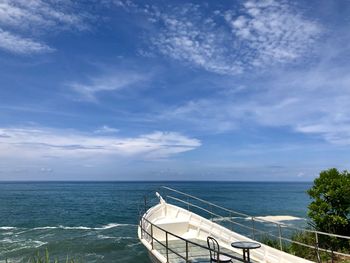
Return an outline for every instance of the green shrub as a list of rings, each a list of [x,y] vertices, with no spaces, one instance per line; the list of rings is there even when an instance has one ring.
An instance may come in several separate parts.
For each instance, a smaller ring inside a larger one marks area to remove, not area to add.
[[[330,233],[348,236],[350,236],[350,173],[346,171],[340,173],[337,169],[333,168],[321,172],[319,177],[315,179],[313,187],[308,190],[308,194],[314,200],[310,203],[308,215],[314,223],[317,230]],[[333,244],[333,240],[325,239],[324,243],[330,243],[336,247],[333,248],[342,248],[342,246],[349,246],[349,244],[346,240],[337,242]],[[323,240],[319,241],[323,243]]]
[[[314,248],[305,247],[296,243],[291,243],[289,246],[289,253],[307,259],[318,262],[318,256],[321,262],[332,262],[350,263],[350,258],[345,259],[339,256],[333,255],[333,262],[332,257],[331,253],[321,251],[317,251],[316,246],[316,238],[314,233],[308,232],[297,232],[290,238],[294,241],[312,246],[314,246]],[[350,252],[349,250],[342,250],[343,253],[349,254]],[[320,246],[326,249],[332,249],[328,246]]]
[[[279,240],[273,237],[271,237],[267,235],[264,235],[259,238],[259,242],[260,242],[266,245],[277,249],[280,250],[280,244]],[[282,245],[283,251],[289,253],[290,247],[287,243],[282,241]]]
[[[48,249],[45,249],[45,253],[42,255],[39,250],[33,257],[28,260],[28,263],[60,263],[59,259],[57,258],[52,259],[49,254],[49,253]],[[80,263],[83,261],[79,260],[81,261],[74,259],[70,259],[68,255],[65,261],[65,263]]]

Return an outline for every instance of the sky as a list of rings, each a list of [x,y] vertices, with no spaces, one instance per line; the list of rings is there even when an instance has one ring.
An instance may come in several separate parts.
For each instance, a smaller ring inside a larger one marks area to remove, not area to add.
[[[75,1],[71,0],[0,0],[0,180],[226,180],[249,181],[311,181],[324,169],[335,167],[341,170],[350,168],[350,2],[345,0],[334,1],[324,0],[293,1],[275,0],[162,1],[110,0]]]

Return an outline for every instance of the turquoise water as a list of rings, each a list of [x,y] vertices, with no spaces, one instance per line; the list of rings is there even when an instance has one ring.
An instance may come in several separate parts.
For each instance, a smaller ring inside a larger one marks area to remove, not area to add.
[[[164,185],[172,187],[234,210],[258,216],[271,215],[291,215],[299,217],[305,217],[309,200],[305,192],[310,187],[312,183],[267,183],[245,182],[80,182],[66,182],[12,183],[0,183],[0,263],[7,258],[11,262],[24,262],[38,250],[48,249],[52,255],[64,259],[68,254],[88,262],[104,262],[149,263],[145,250],[136,237],[139,208],[143,201],[143,194]]]

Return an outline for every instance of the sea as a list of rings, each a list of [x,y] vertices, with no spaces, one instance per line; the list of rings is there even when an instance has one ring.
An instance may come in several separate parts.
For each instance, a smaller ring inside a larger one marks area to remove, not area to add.
[[[0,262],[27,262],[38,253],[43,254],[47,250],[52,258],[57,258],[62,262],[66,262],[67,257],[80,262],[103,262],[150,263],[146,250],[137,238],[137,227],[139,215],[144,206],[144,195],[148,196],[146,200],[155,200],[153,191],[158,189],[162,193],[162,186],[167,186],[190,194],[222,206],[253,216],[268,216],[287,215],[302,218],[307,218],[307,207],[310,201],[306,193],[313,183],[305,182],[301,183],[283,182],[0,182]]]

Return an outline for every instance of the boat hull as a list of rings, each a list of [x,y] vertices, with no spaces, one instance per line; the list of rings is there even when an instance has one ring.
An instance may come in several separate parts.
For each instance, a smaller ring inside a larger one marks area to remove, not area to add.
[[[138,233],[139,238],[143,244],[148,250],[150,259],[154,263],[163,263],[167,262],[165,253],[155,247],[158,242],[166,244],[176,240],[185,244],[186,240],[191,240],[197,243],[202,243],[202,247],[208,236],[213,237],[220,242],[220,247],[226,250],[228,254],[233,255],[237,258],[242,258],[242,251],[232,248],[231,243],[238,241],[249,241],[254,242],[254,240],[226,228],[196,214],[180,207],[167,203],[162,200],[159,204],[152,207],[145,213],[140,222]],[[311,263],[312,261],[306,260],[265,245],[261,244],[261,248],[252,250],[250,254],[252,259],[256,262],[273,263]],[[157,241],[152,244],[152,239]]]
[[[149,258],[152,263],[161,263],[163,262],[157,259],[159,258],[157,258],[153,255],[151,251],[148,251]]]

